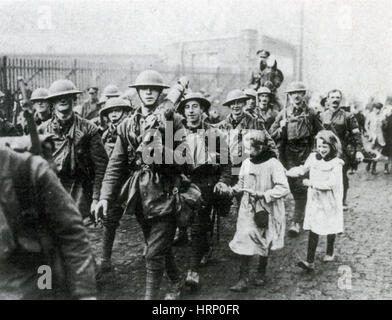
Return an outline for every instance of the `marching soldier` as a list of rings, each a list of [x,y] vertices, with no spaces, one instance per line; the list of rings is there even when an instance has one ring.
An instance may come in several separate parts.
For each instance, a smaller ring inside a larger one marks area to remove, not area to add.
[[[193,159],[192,168],[187,177],[200,188],[205,205],[198,213],[195,217],[191,227],[191,247],[190,268],[187,273],[186,284],[195,289],[199,287],[200,282],[199,269],[201,259],[210,249],[208,233],[213,227],[213,223],[210,216],[212,208],[218,195],[223,191],[228,189],[227,185],[230,184],[231,175],[228,159],[228,153],[225,158],[219,154],[221,150],[227,151],[224,137],[202,117],[203,112],[207,113],[211,103],[200,93],[188,93],[179,105],[177,111],[185,117],[186,121],[186,130],[187,144]],[[224,202],[220,201],[218,206],[222,208]],[[211,142],[212,139],[215,139],[215,143]],[[232,201],[229,198],[228,204]]]
[[[274,106],[271,102],[271,96],[272,92],[266,87],[260,87],[257,92],[259,102],[260,116],[264,121],[264,124],[266,128],[266,130],[269,130],[272,125],[273,124],[278,113],[277,112],[274,107]]]
[[[53,104],[54,111],[52,119],[42,124],[39,128],[40,133],[46,134],[50,134],[54,136],[55,150],[53,156],[53,160],[57,167],[57,172],[61,182],[67,191],[71,194],[84,218],[88,217],[98,201],[102,181],[105,171],[108,159],[97,128],[95,125],[77,115],[73,110],[77,95],[81,93],[70,80],[58,80],[53,82],[49,89],[48,101]]]
[[[117,129],[124,119],[126,119],[131,109],[129,102],[126,101],[120,98],[111,98],[105,103],[105,107],[100,110],[100,116],[108,119],[108,128],[103,132],[102,139],[104,146],[109,158],[112,154],[117,137]],[[104,229],[103,240],[103,255],[100,270],[103,273],[107,272],[111,270],[111,254],[116,231],[123,213],[122,204],[120,200],[112,204],[109,210],[111,211],[103,220]]]
[[[343,200],[343,207],[345,211],[348,210],[347,201],[347,194],[349,186],[348,171],[350,164],[350,160],[356,162],[354,161],[362,162],[364,158],[363,153],[363,146],[360,129],[357,121],[354,115],[341,108],[342,93],[339,89],[336,89],[329,91],[327,97],[330,108],[321,113],[321,118],[324,128],[328,130],[332,130],[339,138],[342,146],[342,158],[345,163],[343,167],[343,185],[344,189]],[[354,150],[354,159],[351,159],[350,149]]]
[[[184,282],[176,265],[172,251],[172,244],[177,226],[176,219],[179,190],[183,187],[181,183],[182,172],[181,165],[177,165],[175,161],[167,163],[161,159],[153,160],[149,157],[151,150],[151,145],[155,146],[154,155],[162,155],[163,150],[172,154],[180,142],[174,141],[174,135],[180,132],[184,130],[182,117],[175,113],[173,104],[177,102],[180,95],[175,96],[177,88],[182,93],[185,89],[185,85],[180,83],[170,91],[167,100],[160,104],[158,102],[163,90],[170,87],[163,83],[163,78],[159,73],[153,70],[147,70],[139,74],[134,84],[130,86],[136,89],[142,104],[131,117],[124,120],[118,127],[118,135],[114,149],[112,153],[102,186],[100,201],[97,207],[96,214],[110,215],[108,208],[114,201],[118,201],[118,193],[122,185],[127,182],[127,204],[125,212],[135,213],[144,233],[147,245],[147,251],[145,256],[147,273],[145,299],[158,299],[164,270],[173,284],[173,294],[170,298],[177,298],[180,294]],[[173,136],[167,135],[166,130]]]
[[[37,126],[41,125],[44,122],[51,118],[51,108],[49,103],[47,99],[49,93],[47,89],[43,88],[37,88],[32,92],[30,100],[32,104],[32,107],[34,111],[34,120]],[[23,133],[27,135],[29,133],[28,130],[26,121],[24,117],[24,113],[25,112],[21,111],[18,116],[17,122],[22,129]]]
[[[305,98],[307,90],[305,86],[302,82],[291,82],[286,92],[288,97],[288,105],[279,113],[270,129],[271,135],[280,144],[280,160],[287,170],[297,166],[303,165],[312,151],[314,139],[317,133],[323,128],[320,120],[313,109],[309,108],[305,102]],[[295,205],[294,214],[289,232],[290,236],[295,236],[299,234],[300,230],[300,225],[303,221],[305,208],[307,197],[307,187],[303,185],[302,178],[288,178],[290,189],[295,201]]]
[[[0,299],[96,299],[96,288],[93,257],[85,229],[78,211],[72,199],[61,185],[46,161],[38,156],[33,156],[29,153],[17,153],[8,148],[0,147],[0,212]],[[40,279],[46,275],[52,278],[46,278],[40,285]]]
[[[258,119],[260,115],[259,110],[259,109],[257,106],[257,92],[253,89],[248,89],[244,89],[245,96],[246,95],[248,98],[247,103],[246,101],[245,111],[249,114],[254,118]]]
[[[89,98],[85,101],[84,101],[82,105],[78,106],[75,107],[74,111],[80,116],[85,119],[90,120],[95,118],[99,115],[98,96],[98,87],[96,86],[91,86],[87,88],[87,93],[89,94]]]

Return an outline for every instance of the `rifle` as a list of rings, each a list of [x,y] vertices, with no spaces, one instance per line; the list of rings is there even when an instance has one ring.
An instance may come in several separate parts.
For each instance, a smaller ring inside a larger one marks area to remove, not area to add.
[[[23,115],[26,121],[28,130],[31,140],[31,152],[36,155],[43,155],[42,150],[41,144],[39,139],[37,129],[34,118],[34,113],[31,102],[27,95],[25,84],[23,77],[18,77],[18,85],[20,89],[23,99],[21,104],[23,111]]]

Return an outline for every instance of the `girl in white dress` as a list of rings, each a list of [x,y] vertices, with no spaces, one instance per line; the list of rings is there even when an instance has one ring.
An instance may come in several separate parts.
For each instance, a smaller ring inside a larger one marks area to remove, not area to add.
[[[277,160],[275,154],[267,145],[267,139],[263,132],[255,130],[244,136],[245,151],[249,154],[249,158],[243,161],[240,171],[238,183],[232,189],[231,195],[242,195],[237,221],[236,232],[233,239],[229,245],[232,251],[238,255],[240,262],[240,280],[229,290],[241,292],[248,290],[250,262],[253,255],[259,256],[257,275],[254,281],[256,285],[263,285],[265,281],[265,276],[268,258],[270,250],[276,250],[282,248],[284,244],[285,223],[285,213],[284,198],[289,192],[289,188],[283,165]]]
[[[342,204],[343,192],[343,180],[342,169],[345,162],[339,158],[341,147],[339,139],[332,131],[324,130],[319,132],[316,137],[317,145],[317,152],[310,155],[304,165],[293,168],[286,172],[288,177],[297,177],[302,176],[309,172],[309,179],[304,179],[303,182],[308,188],[308,195],[303,229],[309,231],[308,249],[306,261],[300,261],[297,265],[308,271],[313,271],[315,255],[319,237],[321,235],[327,235],[327,252],[324,258],[325,262],[334,260],[334,245],[336,234],[343,232],[343,208]]]

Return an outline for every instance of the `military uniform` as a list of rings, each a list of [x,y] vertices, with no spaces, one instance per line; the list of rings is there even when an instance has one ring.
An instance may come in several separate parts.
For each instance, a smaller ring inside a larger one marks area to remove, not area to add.
[[[99,116],[99,112],[100,108],[98,104],[98,100],[92,102],[88,99],[89,100],[84,101],[82,105],[75,107],[74,111],[82,117],[88,120],[91,120]]]
[[[0,217],[5,218],[0,227],[0,238],[1,254],[8,253],[1,258],[0,269],[0,299],[61,299],[91,297],[96,297],[96,288],[93,258],[86,231],[83,226],[80,214],[71,198],[61,185],[46,161],[39,157],[26,153],[17,153],[8,148],[0,148]],[[52,284],[52,290],[39,290],[37,283],[42,274],[37,273],[41,265],[47,265],[51,267],[53,279]],[[12,237],[7,236],[7,225],[11,231]]]
[[[108,159],[99,134],[98,133],[98,128],[93,124],[74,113],[70,119],[64,122],[60,121],[55,115],[52,119],[42,124],[39,128],[40,133],[53,135],[53,140],[55,144],[55,150],[53,154],[53,160],[57,167],[57,173],[64,187],[71,195],[77,203],[78,208],[84,217],[89,217],[91,201],[99,199],[102,180],[104,175]]]
[[[9,136],[18,136],[19,134],[17,130],[11,123],[4,119],[0,117],[0,137]]]
[[[280,153],[280,160],[287,170],[297,166],[303,165],[312,151],[315,135],[322,129],[322,125],[314,110],[304,104],[298,108],[290,105],[279,113],[270,129],[271,136],[278,142]],[[307,187],[302,184],[303,178],[288,178],[290,189],[295,201],[295,207],[293,221],[296,223],[301,223],[303,219],[307,196]],[[284,127],[281,127],[282,120],[286,123]]]
[[[360,129],[357,121],[354,115],[339,107],[336,111],[330,109],[323,112],[320,117],[325,129],[333,131],[340,140],[342,147],[342,158],[345,163],[343,167],[343,178],[344,194],[343,201],[346,202],[347,192],[349,187],[348,170],[350,163],[356,162],[355,156],[356,152],[364,153]]]
[[[275,143],[266,130],[262,119],[258,119],[254,118],[247,113],[245,111],[240,119],[235,120],[231,114],[224,120],[215,126],[218,128],[226,135],[229,148],[230,160],[232,164],[233,168],[232,173],[234,175],[232,179],[232,184],[235,183],[238,176],[239,170],[241,166],[243,157],[243,145],[242,139],[245,132],[250,129],[264,131],[266,135],[268,141],[268,145],[278,156],[278,151]]]

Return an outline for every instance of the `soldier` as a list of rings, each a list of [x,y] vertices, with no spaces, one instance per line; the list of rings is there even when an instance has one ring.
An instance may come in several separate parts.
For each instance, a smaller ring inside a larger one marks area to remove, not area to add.
[[[55,149],[53,156],[53,160],[57,167],[57,172],[61,182],[65,188],[71,195],[76,202],[79,210],[84,218],[88,217],[98,201],[99,197],[102,180],[104,175],[108,160],[106,153],[96,126],[87,120],[82,118],[72,110],[76,101],[77,94],[81,93],[70,80],[57,80],[49,87],[49,95],[47,99],[54,106],[53,118],[42,124],[39,128],[40,133],[46,134],[50,134],[54,136]]]
[[[13,126],[13,124],[8,121],[0,116],[0,137],[11,136],[18,136],[19,134],[18,130]]]
[[[150,154],[150,143],[159,149],[153,154],[160,155],[162,150],[173,152],[179,142],[173,141],[174,136],[170,137],[165,133],[165,128],[171,133],[175,134],[184,129],[182,117],[174,112],[173,104],[178,101],[179,95],[174,97],[177,88],[182,93],[185,89],[184,84],[179,83],[169,94],[167,99],[160,105],[158,101],[163,90],[170,87],[164,84],[162,76],[154,70],[147,70],[139,74],[134,84],[130,86],[136,89],[142,104],[131,117],[124,120],[118,127],[118,135],[114,149],[112,153],[102,186],[100,201],[96,211],[97,215],[101,213],[109,219],[108,206],[118,199],[118,193],[121,186],[127,183],[126,190],[128,190],[126,212],[135,213],[138,221],[142,228],[147,244],[147,250],[145,258],[147,271],[145,299],[159,299],[160,286],[165,269],[173,285],[173,299],[179,296],[184,282],[176,265],[172,251],[172,244],[177,226],[175,206],[176,199],[179,193],[182,169],[180,165],[167,163],[161,160],[153,161],[145,154]],[[152,138],[155,144],[151,142]]]
[[[98,87],[96,86],[91,86],[87,88],[88,95],[89,93],[89,98],[80,106],[75,107],[74,111],[80,116],[85,119],[90,120],[95,118],[99,115],[98,96]]]
[[[200,263],[203,255],[209,252],[211,247],[209,243],[208,234],[214,226],[210,216],[213,204],[217,197],[214,193],[220,194],[223,190],[228,190],[227,186],[230,182],[230,169],[228,161],[228,153],[225,158],[220,156],[220,150],[228,151],[226,146],[224,137],[220,135],[219,131],[213,127],[207,122],[202,117],[203,112],[207,113],[211,103],[200,93],[188,93],[179,105],[177,111],[186,117],[186,129],[187,143],[193,159],[192,168],[187,177],[200,188],[205,204],[195,217],[191,227],[191,247],[190,268],[187,273],[186,284],[195,289],[199,288],[200,280],[199,273]],[[221,207],[225,204],[220,201],[219,206]],[[215,139],[215,143],[211,143],[211,139]]]
[[[96,299],[96,288],[93,257],[86,233],[79,213],[73,201],[61,185],[46,161],[38,156],[32,156],[28,153],[17,153],[8,148],[0,147],[0,195],[0,299]],[[40,281],[45,275],[52,277]]]
[[[272,139],[266,130],[262,119],[256,119],[244,111],[245,106],[248,98],[242,90],[236,89],[229,92],[226,101],[222,104],[225,106],[230,106],[231,112],[226,119],[216,125],[226,135],[227,143],[229,147],[229,153],[232,171],[231,185],[235,185],[238,180],[238,176],[240,168],[244,159],[243,148],[243,137],[247,130],[259,130],[265,132],[269,146],[278,154],[275,142]],[[237,214],[238,210],[238,204],[240,201],[240,197],[234,197],[233,199],[232,214]]]
[[[275,59],[271,56],[269,51],[263,50],[258,50],[257,54],[259,58],[259,66],[258,70],[251,72],[251,78],[249,84],[250,87],[257,91],[260,87],[264,86],[268,86],[274,96],[284,79],[283,74],[277,67],[277,63]]]
[[[349,186],[348,169],[350,165],[350,161],[356,161],[361,162],[364,160],[363,151],[363,146],[361,134],[358,123],[353,114],[348,112],[341,108],[342,92],[337,89],[329,91],[327,97],[330,108],[321,114],[321,119],[325,129],[333,131],[340,140],[342,147],[342,155],[341,157],[345,163],[343,167],[343,185],[344,189],[343,200],[343,207],[345,211],[348,210],[347,201],[347,194]],[[351,150],[354,149],[354,159],[352,159]]]
[[[311,152],[316,134],[323,128],[320,120],[313,109],[309,108],[305,102],[305,98],[307,90],[305,86],[302,82],[291,82],[286,92],[288,97],[288,105],[279,113],[270,129],[271,136],[277,141],[280,146],[280,160],[287,170],[300,165],[303,165]],[[303,221],[305,208],[307,197],[307,187],[302,184],[302,178],[288,178],[291,192],[294,198],[295,204],[294,214],[289,232],[289,236],[295,236],[299,234],[301,226],[300,225]]]
[[[117,137],[117,128],[127,116],[131,109],[129,102],[126,101],[120,98],[111,98],[106,102],[105,107],[100,110],[100,116],[108,119],[108,128],[103,132],[102,139],[104,146],[109,158],[112,154]],[[111,270],[111,254],[116,231],[123,213],[122,205],[121,201],[116,201],[111,205],[110,210],[111,211],[103,220],[104,229],[103,240],[102,260],[100,268],[101,274]]]
[[[259,101],[260,117],[264,120],[264,124],[267,131],[268,131],[274,122],[276,117],[278,113],[275,109],[273,104],[271,102],[271,94],[272,94],[271,90],[266,87],[260,87],[257,92],[258,99]]]
[[[33,104],[34,112],[35,110],[34,117],[37,126],[41,125],[44,122],[50,119],[51,117],[51,108],[49,103],[47,100],[48,94],[49,96],[49,92],[47,89],[43,88],[36,88],[38,89],[34,90],[31,96],[30,100]]]
[[[244,89],[244,92],[248,99],[244,110],[254,118],[258,119],[260,115],[259,110],[259,109],[257,106],[257,92],[253,89],[247,88],[249,89]]]

